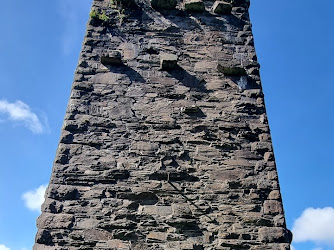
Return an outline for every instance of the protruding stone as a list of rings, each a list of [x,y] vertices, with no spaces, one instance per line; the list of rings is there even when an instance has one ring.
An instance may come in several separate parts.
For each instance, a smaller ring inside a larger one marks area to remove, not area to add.
[[[112,51],[107,54],[101,56],[101,62],[102,64],[107,66],[110,65],[119,66],[123,64],[122,61],[122,56],[120,51]]]
[[[193,12],[203,12],[205,10],[204,3],[202,0],[188,0],[184,2],[184,8],[186,11]]]
[[[190,208],[188,204],[174,204],[172,205],[173,209],[173,215],[177,217],[187,218],[192,217],[192,213]]]
[[[281,198],[281,196],[279,190],[275,190],[271,191],[268,198],[272,200],[280,200]]]
[[[150,232],[147,236],[147,241],[150,242],[162,242],[166,240],[167,236],[167,234],[163,232]]]
[[[165,206],[147,205],[143,205],[145,206],[140,206],[138,209],[139,212],[143,214],[154,215],[163,216],[167,216],[172,214],[172,207],[170,206]]]
[[[193,106],[188,106],[183,108],[184,113],[188,114],[192,113],[196,113],[200,111],[200,108],[198,106],[192,105]]]
[[[177,5],[177,1],[175,0],[150,0],[152,8],[156,9],[157,10],[166,10],[175,9],[176,5]]]
[[[264,214],[275,215],[284,213],[283,212],[283,210],[281,202],[274,200],[266,200],[264,203]]]
[[[251,144],[251,150],[253,151],[262,152],[266,151],[271,152],[272,150],[272,144],[269,142],[255,142]]]
[[[107,243],[108,249],[119,249],[121,250],[125,249],[123,250],[127,249],[126,250],[130,249],[129,243],[127,242],[122,241],[117,239],[111,239],[113,240],[108,240]]]
[[[178,58],[177,55],[171,54],[167,54],[165,53],[160,55],[160,64],[161,70],[169,70],[176,69],[177,67],[177,62]]]
[[[269,161],[274,160],[274,156],[273,152],[265,152],[264,155],[264,159],[265,161]]]
[[[184,113],[189,116],[196,117],[204,117],[206,116],[200,108],[201,107],[195,106],[197,105],[193,105],[191,106],[187,106],[182,108],[183,113]]]
[[[259,229],[259,239],[261,242],[272,243],[290,243],[292,240],[292,235],[290,231],[286,229],[278,227],[264,227]]]
[[[215,1],[215,2],[212,8],[212,11],[217,14],[221,14],[225,15],[230,14],[232,10],[232,6],[231,4],[224,1]]]
[[[246,70],[244,68],[238,67],[233,67],[223,66],[220,64],[217,65],[217,70],[222,73],[226,76],[246,76],[247,74]]]
[[[43,213],[43,214],[39,216],[37,220],[37,224],[38,228],[45,229],[53,229],[51,228],[63,229],[70,228],[73,223],[74,217],[73,215],[67,214],[57,214]]]
[[[42,229],[43,230],[38,230],[36,236],[36,242],[42,244],[48,245],[52,245],[53,241],[52,243],[52,237],[49,231],[50,230],[46,230]]]

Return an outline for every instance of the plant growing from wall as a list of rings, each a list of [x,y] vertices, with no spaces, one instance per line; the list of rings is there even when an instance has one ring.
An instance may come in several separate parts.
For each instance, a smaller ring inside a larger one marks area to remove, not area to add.
[[[107,24],[108,23],[110,18],[108,17],[104,11],[103,10],[100,14],[98,11],[94,10],[93,9],[90,13],[90,16],[92,20],[100,22],[104,24]]]
[[[121,0],[110,0],[109,5],[109,7],[116,11],[117,14],[116,17],[118,20],[120,25],[121,25],[126,17],[125,13],[125,9],[123,8],[123,4]]]

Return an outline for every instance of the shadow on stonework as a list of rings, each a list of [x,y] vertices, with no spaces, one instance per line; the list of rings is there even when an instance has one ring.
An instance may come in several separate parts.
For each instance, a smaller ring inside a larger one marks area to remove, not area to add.
[[[135,70],[128,66],[124,64],[120,66],[106,65],[105,65],[110,71],[110,72],[114,73],[123,74],[127,75],[131,82],[131,84],[134,83],[146,83],[146,80]]]
[[[201,208],[190,199],[187,197],[183,190],[179,189],[176,185],[174,185],[173,181],[169,179],[169,180],[166,181],[174,188],[174,190],[178,192],[187,202],[195,207],[197,211],[196,212],[198,218],[198,215],[202,215],[206,217],[214,224],[218,224],[218,222],[207,214],[211,212],[211,208],[210,210]]]
[[[244,26],[245,25],[248,23],[244,20],[243,20],[232,14],[231,15],[227,15],[226,18],[227,23],[232,24],[237,28],[240,28],[238,29],[242,30]]]
[[[255,80],[248,76],[227,76],[233,83],[237,85],[240,90],[253,89],[260,89],[260,87],[256,82]]]
[[[173,218],[172,220],[166,221],[167,224],[175,228],[176,229],[176,233],[185,235],[188,237],[194,237],[203,236],[204,234],[203,232],[204,230],[200,228],[196,220],[188,219],[179,219]]]
[[[179,81],[185,86],[188,87],[192,90],[202,92],[209,92],[211,91],[207,90],[205,85],[206,83],[204,79],[198,79],[196,76],[192,75],[186,71],[186,70],[179,66],[175,69],[167,71],[170,75]]]
[[[178,29],[185,31],[190,31],[195,32],[196,29],[203,30],[200,24],[194,20],[194,18],[192,18],[192,15],[184,11],[180,10],[176,10],[172,11],[165,11],[161,12],[162,16],[167,19],[171,22],[176,25]],[[195,20],[196,18],[196,17],[204,14],[196,13],[194,14]]]

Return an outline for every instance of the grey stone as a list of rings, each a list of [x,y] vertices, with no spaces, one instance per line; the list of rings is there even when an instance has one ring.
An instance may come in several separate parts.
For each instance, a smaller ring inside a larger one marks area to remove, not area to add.
[[[176,69],[177,67],[177,63],[178,59],[177,55],[164,53],[160,55],[160,66],[161,70],[169,70]]]
[[[177,1],[175,0],[150,0],[152,8],[159,10],[168,10],[175,9],[176,5],[177,5]]]
[[[40,215],[37,220],[37,224],[38,228],[45,229],[49,229],[53,228],[60,229],[66,229],[70,228],[73,224],[74,218],[74,216],[69,214],[58,214],[44,213]]]
[[[205,10],[204,3],[202,0],[186,0],[184,3],[184,8],[186,11],[193,12],[203,12]]]
[[[120,51],[112,51],[108,53],[101,56],[101,62],[102,64],[107,66],[110,65],[119,66],[123,64],[122,59],[122,55]]]
[[[244,68],[240,67],[236,67],[224,66],[220,64],[218,64],[217,68],[219,72],[220,72],[227,76],[246,76],[247,74],[246,70]]]
[[[217,14],[222,14],[227,15],[225,14],[230,14],[232,10],[232,6],[231,4],[224,1],[215,1],[215,2],[212,8],[212,11]]]
[[[273,215],[281,214],[283,213],[283,209],[281,203],[281,202],[274,200],[268,200],[264,202],[264,214],[268,214]]]
[[[167,234],[163,232],[151,232],[146,236],[146,240],[149,242],[164,242],[166,240],[167,236]]]
[[[291,243],[292,239],[292,235],[291,232],[283,228],[279,227],[265,227],[259,229],[259,240],[263,242],[270,243]]]

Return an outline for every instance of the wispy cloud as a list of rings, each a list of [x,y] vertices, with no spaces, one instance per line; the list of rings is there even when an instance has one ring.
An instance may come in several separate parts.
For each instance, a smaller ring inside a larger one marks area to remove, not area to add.
[[[59,0],[60,5],[59,11],[64,20],[65,24],[64,29],[63,27],[64,32],[62,38],[63,51],[65,55],[69,55],[74,49],[76,45],[81,44],[82,36],[85,29],[85,20],[87,20],[89,11],[91,4],[92,0]]]
[[[0,244],[0,250],[9,250],[11,249],[2,244]]]
[[[13,103],[9,103],[8,101],[4,100],[0,100],[0,114],[7,116],[6,118],[13,122],[22,124],[29,129],[34,133],[38,134],[44,132],[44,128],[37,115],[33,112],[31,110],[29,106],[23,102],[19,100]]]
[[[34,190],[29,191],[24,193],[22,196],[22,197],[25,202],[26,207],[31,210],[40,212],[41,210],[41,206],[44,201],[44,196],[47,185],[41,185],[41,186]]]
[[[292,231],[294,236],[294,242],[302,242],[311,241],[317,243],[318,245],[322,244],[329,245],[334,245],[334,208],[330,207],[323,208],[307,208],[298,219],[295,220]],[[320,247],[315,249],[321,249]]]

